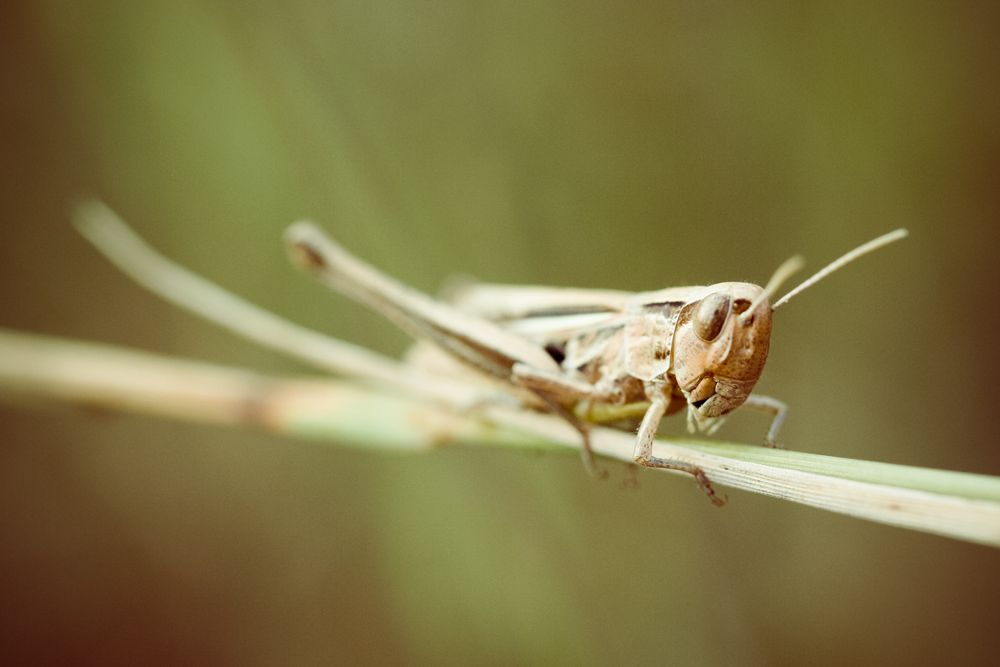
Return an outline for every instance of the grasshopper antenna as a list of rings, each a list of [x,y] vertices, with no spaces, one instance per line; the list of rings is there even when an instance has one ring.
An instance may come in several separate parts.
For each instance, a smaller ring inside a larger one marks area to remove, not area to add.
[[[740,315],[741,320],[745,321],[751,317],[761,303],[770,298],[785,281],[804,266],[805,262],[802,256],[796,255],[783,262],[774,273],[762,291],[752,303],[749,308]]]
[[[849,263],[865,255],[896,241],[900,240],[908,236],[908,230],[900,228],[876,238],[854,249],[835,260],[787,293],[771,306],[773,311],[786,303],[798,294]]]

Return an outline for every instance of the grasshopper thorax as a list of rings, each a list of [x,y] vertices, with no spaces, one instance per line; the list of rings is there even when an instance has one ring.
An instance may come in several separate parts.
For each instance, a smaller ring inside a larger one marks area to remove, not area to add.
[[[743,404],[761,375],[768,355],[772,321],[772,308],[767,297],[761,298],[764,288],[751,283],[729,282],[705,287],[701,297],[682,306],[673,340],[672,369],[677,385],[699,417],[708,418],[723,416]]]

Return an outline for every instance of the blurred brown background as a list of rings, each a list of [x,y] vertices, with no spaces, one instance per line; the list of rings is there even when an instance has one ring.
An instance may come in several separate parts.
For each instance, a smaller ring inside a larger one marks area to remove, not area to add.
[[[761,391],[786,399],[792,410],[782,439],[809,452],[999,474],[996,341],[1000,154],[997,13],[984,3],[674,3],[292,2],[280,4],[179,2],[3,3],[0,13],[0,198],[4,231],[0,254],[0,327],[83,338],[283,374],[306,369],[244,343],[148,295],[98,257],[68,225],[68,210],[80,196],[101,196],[166,254],[267,308],[337,336],[397,355],[407,339],[375,316],[315,286],[287,265],[279,234],[295,218],[315,217],[360,255],[429,292],[457,272],[495,281],[641,289],[738,279],[763,282],[785,257],[802,251],[814,268],[875,234],[905,225],[913,237],[839,274],[780,311]],[[688,480],[645,474],[636,493],[587,478],[574,456],[452,449],[421,457],[385,456],[247,432],[130,417],[96,418],[65,406],[6,404],[0,410],[0,652],[37,661],[253,664],[372,663],[785,664],[994,662],[1000,645],[1000,559],[991,549],[867,523],[738,492],[718,511]],[[764,434],[764,417],[737,413],[719,436],[753,442]]]

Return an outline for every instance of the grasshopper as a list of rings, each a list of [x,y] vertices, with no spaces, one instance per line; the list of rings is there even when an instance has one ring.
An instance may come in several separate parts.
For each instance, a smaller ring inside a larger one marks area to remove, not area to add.
[[[561,415],[581,433],[583,465],[594,475],[607,475],[596,467],[588,436],[588,424],[599,423],[638,429],[633,459],[641,466],[671,469],[689,473],[715,504],[724,504],[701,469],[683,460],[653,456],[653,443],[662,418],[687,408],[688,430],[712,434],[730,412],[743,405],[772,415],[764,445],[777,446],[777,434],[788,408],[777,399],[752,393],[768,357],[773,312],[797,294],[856,258],[908,235],[901,229],[885,234],[846,253],[773,303],[771,299],[782,283],[804,263],[798,256],[783,263],[764,287],[742,282],[671,288],[641,293],[563,288],[472,285],[458,291],[449,302],[438,300],[400,283],[349,253],[312,224],[300,221],[286,231],[286,242],[297,263],[331,288],[379,312],[415,338],[431,342],[453,358],[504,385],[530,407]]]

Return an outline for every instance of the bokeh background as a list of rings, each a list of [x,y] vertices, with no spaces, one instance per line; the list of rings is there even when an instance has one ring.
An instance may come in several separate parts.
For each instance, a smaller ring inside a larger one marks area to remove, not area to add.
[[[309,370],[238,340],[148,295],[98,257],[68,225],[69,208],[82,196],[103,197],[162,251],[220,284],[299,322],[393,355],[405,350],[406,337],[359,307],[324,292],[287,265],[279,235],[294,218],[313,217],[359,254],[428,292],[456,273],[504,282],[643,289],[729,280],[764,281],[785,257],[801,251],[813,269],[863,240],[902,225],[913,237],[836,275],[778,313],[768,369],[758,388],[792,405],[783,438],[793,449],[1000,475],[997,416],[1000,159],[997,11],[986,3],[874,3],[334,2],[155,2],[4,2],[0,8],[0,327],[106,342],[283,374]],[[1000,644],[1000,561],[995,550],[863,522],[736,491],[719,511],[686,479],[642,473],[637,491],[587,477],[572,455],[452,448],[421,456],[391,456],[267,435],[129,416],[99,417],[66,406],[7,404],[0,409],[0,653],[38,661],[242,664],[400,663],[421,664],[689,664],[994,663]],[[767,427],[763,416],[737,413],[720,436],[753,443]]]

